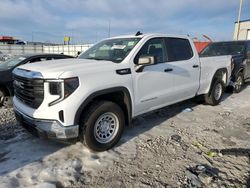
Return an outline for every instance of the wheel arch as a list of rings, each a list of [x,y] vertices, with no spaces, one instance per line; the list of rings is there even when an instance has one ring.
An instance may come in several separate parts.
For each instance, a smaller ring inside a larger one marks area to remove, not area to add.
[[[216,79],[220,79],[224,82],[225,86],[227,84],[229,80],[228,79],[228,70],[225,68],[220,68],[222,69],[218,69],[215,73],[212,80],[212,82],[213,84]]]
[[[229,79],[228,76],[228,72],[227,68],[220,68],[222,69],[218,69],[215,73],[211,81],[208,93],[210,95],[214,82],[215,84],[216,79],[221,79],[223,81],[224,85],[225,88],[229,80],[227,79]]]
[[[9,96],[13,95],[13,93],[11,89],[7,86],[2,84],[0,84],[0,89],[2,89],[3,90],[5,95]]]
[[[246,76],[246,67],[245,66],[241,66],[236,72],[234,76],[234,77],[238,77],[236,76],[240,73],[243,73],[244,79]]]
[[[115,103],[120,106],[124,113],[125,117],[126,125],[130,125],[130,124],[132,117],[132,101],[131,96],[129,90],[125,87],[113,87],[115,88],[111,88],[103,90],[97,91],[88,96],[82,103],[78,109],[75,115],[74,123],[77,124],[79,124],[81,118],[84,113],[93,102],[99,100],[106,100],[111,101]]]

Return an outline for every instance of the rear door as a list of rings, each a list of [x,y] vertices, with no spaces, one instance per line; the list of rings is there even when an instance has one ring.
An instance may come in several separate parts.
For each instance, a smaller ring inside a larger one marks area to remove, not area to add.
[[[170,38],[170,37],[165,40],[167,50],[168,58],[168,62],[169,68],[173,69],[172,70],[171,74],[173,79],[173,86],[172,91],[174,94],[175,98],[175,102],[184,100],[190,98],[194,97],[198,91],[199,87],[200,73],[200,66],[199,57],[194,53],[191,45],[189,40],[184,38]]]

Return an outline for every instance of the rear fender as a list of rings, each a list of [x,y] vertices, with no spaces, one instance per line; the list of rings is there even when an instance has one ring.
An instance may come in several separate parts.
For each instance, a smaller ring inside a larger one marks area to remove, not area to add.
[[[226,87],[229,81],[228,78],[228,70],[225,68],[220,68],[222,69],[218,69],[215,73],[212,79],[210,84],[209,89],[207,92],[209,95],[211,91],[211,90],[213,86],[213,85],[217,79],[219,79],[223,81],[224,85],[224,87]]]

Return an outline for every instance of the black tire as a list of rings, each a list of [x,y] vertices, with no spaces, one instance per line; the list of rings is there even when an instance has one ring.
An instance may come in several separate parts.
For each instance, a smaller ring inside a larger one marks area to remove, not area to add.
[[[213,83],[212,85],[209,93],[205,95],[205,102],[210,105],[215,106],[219,104],[220,103],[223,96],[223,95],[225,88],[223,81],[219,79],[216,79]],[[218,92],[218,87],[222,89]]]
[[[99,101],[94,103],[89,107],[84,115],[81,120],[81,126],[83,126],[83,141],[85,145],[89,148],[94,151],[104,151],[109,149],[116,145],[120,139],[124,129],[125,125],[125,119],[124,114],[121,108],[116,104],[112,102],[108,101]],[[105,141],[107,142],[101,142],[105,139],[108,139],[110,133],[110,135],[112,135],[109,140]],[[102,117],[107,117],[105,116],[110,117],[107,119]],[[113,128],[112,126],[116,127],[116,129]],[[114,129],[112,133],[112,130],[110,129]],[[118,123],[113,123],[113,122],[117,122]],[[105,128],[101,127],[104,126]],[[101,130],[104,129],[106,130]]]
[[[0,87],[0,107],[3,106],[4,100],[4,99],[6,95],[4,91],[4,89],[3,91]]]
[[[233,91],[235,92],[233,93],[237,93],[241,92],[244,84],[244,76],[242,72],[240,72],[236,75],[235,80],[235,86]]]

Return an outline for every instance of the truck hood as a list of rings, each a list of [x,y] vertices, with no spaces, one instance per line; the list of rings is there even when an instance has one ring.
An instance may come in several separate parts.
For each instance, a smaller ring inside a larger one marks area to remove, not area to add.
[[[107,70],[114,69],[119,65],[110,61],[99,60],[77,59],[62,59],[60,60],[55,60],[43,62],[34,63],[30,64],[26,64],[18,67],[18,69],[23,69],[28,71],[37,72],[41,73],[42,77],[47,79],[51,79],[66,78],[72,76],[76,76],[89,73]]]

